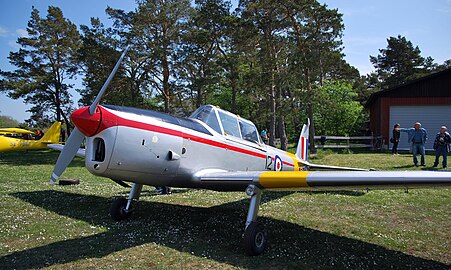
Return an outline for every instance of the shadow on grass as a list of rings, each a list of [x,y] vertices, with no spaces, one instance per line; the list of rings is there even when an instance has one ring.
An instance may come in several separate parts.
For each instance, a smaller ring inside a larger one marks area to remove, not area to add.
[[[173,189],[175,188],[172,189],[171,194],[161,194],[158,192],[157,192],[155,188],[151,187],[150,189],[143,189],[140,195],[141,199],[143,197],[165,196],[169,196],[172,194],[185,193],[189,191],[190,190],[185,188],[183,189],[178,189],[180,188]],[[126,188],[126,190],[120,191],[117,193],[124,196],[121,197],[128,197],[128,196],[130,193],[130,188]]]
[[[404,165],[402,166],[395,166],[392,168],[400,169],[404,169],[416,167],[413,165]]]
[[[313,194],[329,194],[336,195],[353,196],[362,196],[366,194],[365,192],[359,191],[349,191],[345,190],[327,191],[316,190],[312,191],[298,191],[298,193]]]
[[[59,155],[60,151],[48,150],[35,150],[31,151],[24,151],[2,152],[0,154],[0,164],[3,164],[15,166],[38,165],[55,164]],[[76,157],[71,163],[69,167],[80,167],[84,166],[84,159]]]
[[[161,245],[202,258],[206,257],[216,261],[243,268],[290,268],[314,269],[333,268],[366,269],[406,268],[411,269],[450,269],[445,264],[420,258],[361,241],[319,231],[281,220],[264,217],[259,219],[269,231],[270,245],[265,253],[258,257],[245,257],[241,245],[241,236],[243,232],[248,200],[242,200],[208,208],[174,205],[156,202],[140,202],[139,211],[134,214],[130,220],[119,223],[111,221],[106,215],[112,199],[47,190],[43,191],[14,193],[12,195],[22,200],[60,215],[87,222],[94,226],[103,226],[108,228],[106,232],[53,243],[16,252],[0,258],[0,268],[40,268],[92,258],[101,258],[118,251],[131,252],[145,252],[145,246],[129,251],[124,250],[149,243]],[[271,194],[271,198],[277,199],[277,195]],[[147,254],[151,262],[153,255]]]
[[[440,168],[431,166],[427,166],[429,167],[425,167],[421,168],[421,170],[430,171],[440,171]]]

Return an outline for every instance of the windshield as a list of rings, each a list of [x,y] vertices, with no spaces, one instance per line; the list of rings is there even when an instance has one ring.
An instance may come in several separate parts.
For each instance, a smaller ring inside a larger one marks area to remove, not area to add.
[[[206,106],[198,109],[191,117],[192,118],[197,119],[203,122],[213,129],[214,130],[219,133],[222,133],[220,127],[218,120],[214,111],[212,107],[210,106]]]
[[[241,118],[234,114],[222,110],[210,105],[206,105],[196,110],[189,118],[197,119],[203,122],[217,132],[226,136],[231,136],[251,142],[259,144],[261,142],[259,134],[255,125],[251,122]]]

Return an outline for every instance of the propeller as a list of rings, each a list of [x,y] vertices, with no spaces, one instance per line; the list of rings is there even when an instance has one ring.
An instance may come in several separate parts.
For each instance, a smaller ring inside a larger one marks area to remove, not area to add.
[[[73,159],[79,148],[84,138],[84,134],[75,127],[68,139],[62,151],[59,156],[53,171],[50,182],[53,185]]]
[[[50,183],[54,184],[64,171],[73,159],[82,143],[85,136],[77,127],[75,127],[68,139],[62,151],[59,156],[54,168],[51,178]],[[130,45],[128,45],[123,52],[121,56],[107,79],[93,102],[89,107],[89,114],[92,115],[96,112],[97,105],[98,105],[106,89],[113,78],[122,61],[130,47]]]

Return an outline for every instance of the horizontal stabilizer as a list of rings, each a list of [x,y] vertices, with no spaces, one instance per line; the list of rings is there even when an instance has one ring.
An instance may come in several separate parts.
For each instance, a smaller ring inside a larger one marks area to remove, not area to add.
[[[48,146],[47,144],[48,148],[49,148],[60,151],[63,151],[64,147],[64,145],[60,144],[49,144]],[[83,157],[85,157],[85,149],[83,148],[79,148],[76,154],[76,156]]]
[[[304,165],[308,166],[309,169],[318,170],[330,170],[349,171],[374,171],[374,169],[355,168],[351,167],[345,167],[335,166],[325,165],[315,164],[304,161],[303,160]]]

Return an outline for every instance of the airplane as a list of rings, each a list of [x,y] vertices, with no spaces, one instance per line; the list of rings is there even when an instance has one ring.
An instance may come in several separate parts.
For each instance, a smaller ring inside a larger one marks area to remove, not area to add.
[[[62,174],[75,155],[85,154],[85,168],[94,175],[109,178],[115,182],[125,186],[127,182],[133,183],[128,198],[118,198],[111,204],[110,213],[113,220],[120,221],[129,218],[135,209],[144,185],[207,189],[219,191],[243,191],[250,197],[250,202],[243,237],[244,248],[247,255],[254,256],[263,253],[267,245],[268,235],[263,225],[257,221],[258,212],[263,190],[340,190],[430,187],[451,187],[451,173],[436,171],[373,171],[312,164],[308,162],[308,136],[309,124],[303,126],[295,154],[283,151],[263,143],[256,127],[252,122],[232,113],[211,105],[199,107],[188,119],[158,112],[134,108],[111,105],[99,105],[100,100],[129,47],[124,51],[92,104],[74,111],[71,116],[75,127],[65,146],[56,148],[61,151],[52,173],[50,183],[54,184]],[[312,168],[329,169],[333,171],[307,171]],[[78,148],[86,138],[84,152]]]
[[[0,134],[6,134],[6,136],[0,136],[0,152],[13,151],[24,150],[28,150],[47,149],[49,144],[55,144],[59,143],[60,136],[61,122],[55,122],[44,135],[43,137],[38,140],[34,140],[24,139],[16,137],[12,137],[9,135],[20,134],[34,135],[35,133],[31,131],[25,129],[13,128],[4,128],[0,129]]]

